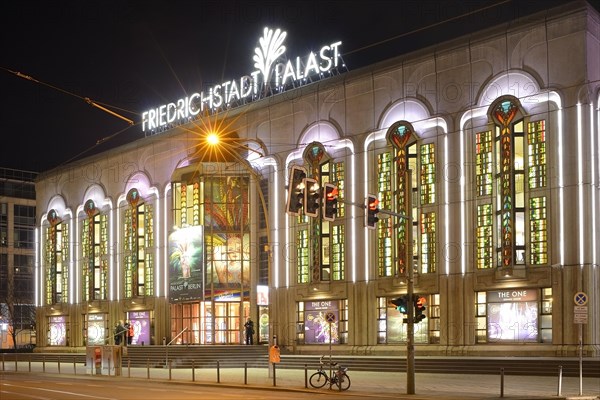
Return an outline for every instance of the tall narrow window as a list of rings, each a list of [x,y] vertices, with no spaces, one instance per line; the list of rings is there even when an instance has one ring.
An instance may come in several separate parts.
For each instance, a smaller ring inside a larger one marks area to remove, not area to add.
[[[477,206],[477,267],[480,269],[492,268],[493,264],[493,223],[492,204],[483,204]]]
[[[309,250],[308,229],[303,229],[297,232],[297,283],[309,283],[309,271],[310,267],[309,262]]]
[[[153,207],[145,203],[140,204],[141,198],[136,188],[129,190],[127,197],[129,208],[125,213],[124,224],[125,270],[125,297],[129,298],[137,296],[152,295],[153,291],[154,273],[154,256],[152,251],[146,250],[154,245],[154,241],[153,228],[154,224],[153,213]]]
[[[435,240],[436,226],[436,212],[421,213],[421,272],[424,273],[428,273],[435,272],[436,264],[436,244]]]
[[[384,219],[377,222],[377,256],[378,276],[384,277],[393,275],[393,266],[392,223],[391,219]],[[380,203],[380,208],[387,209],[392,209],[392,157],[390,152],[385,152],[378,155],[377,160],[378,171],[377,176],[378,188],[377,192]]]
[[[548,263],[548,251],[547,247],[548,233],[547,219],[546,200],[546,196],[536,197],[530,199],[530,232],[531,238],[530,243],[531,247],[530,252],[530,263],[533,265],[542,265]]]
[[[429,205],[435,203],[435,182],[436,178],[435,173],[435,147],[433,143],[420,145],[420,188],[421,198],[420,205]]]
[[[341,217],[338,206],[338,212],[334,221],[325,220],[321,211],[319,219],[320,227],[319,231],[321,238],[320,247],[321,251],[320,260],[320,272],[319,281],[344,280],[344,245],[343,226]],[[344,166],[343,162],[338,162],[326,161],[319,166],[319,184],[322,189],[326,183],[331,183],[338,187],[338,205],[343,204],[344,174]]]
[[[530,189],[542,188],[546,186],[546,142],[545,138],[546,134],[545,129],[545,121],[543,120],[527,123],[528,155],[528,184]]]
[[[488,131],[484,132],[476,133],[476,178],[477,192],[478,196],[486,196],[492,194],[492,131]]]
[[[88,200],[85,206],[85,210],[88,217],[83,221],[82,238],[83,265],[82,269],[83,285],[83,295],[85,301],[102,300],[107,300],[108,266],[108,220],[106,215],[100,214],[93,201]]]
[[[57,215],[55,210],[51,210],[48,214],[48,220],[50,224],[46,231],[46,247],[45,252],[46,274],[46,304],[54,304],[67,302],[68,296],[68,286],[69,272],[68,265],[69,243],[69,236],[68,225],[60,220]]]

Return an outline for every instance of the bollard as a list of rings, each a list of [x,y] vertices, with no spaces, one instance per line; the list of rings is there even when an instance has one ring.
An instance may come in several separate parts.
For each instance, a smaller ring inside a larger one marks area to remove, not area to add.
[[[2,354],[2,371],[5,371],[5,356],[6,355]]]
[[[58,372],[60,375],[61,371],[61,367],[60,356],[58,356]]]
[[[42,357],[43,361],[43,371],[45,374],[45,356]]]
[[[128,378],[131,378],[130,365],[131,360],[129,358],[128,360]]]
[[[75,375],[77,374],[76,363],[76,361],[74,357],[73,360],[73,370]]]
[[[169,372],[169,380],[173,379],[172,378],[172,360],[169,360],[168,366]]]
[[[244,365],[244,384],[247,385],[247,362],[245,362]]]
[[[562,369],[563,369],[562,365],[559,366],[559,370],[558,383],[557,396],[561,396],[562,390]]]
[[[501,381],[500,396],[501,398],[504,397],[504,368],[501,368]]]
[[[193,358],[192,363],[192,381],[195,382],[195,361]]]
[[[19,371],[18,370],[18,357],[16,353],[15,354],[15,372]]]
[[[149,363],[149,359],[147,359],[147,379],[150,379],[150,372]]]
[[[30,354],[29,361],[29,372],[31,372],[31,356]]]
[[[304,369],[305,386],[305,388],[308,388],[308,371],[307,364],[305,364]]]
[[[217,383],[220,383],[220,364],[218,360],[217,361]]]
[[[273,365],[273,385],[275,388],[276,384],[276,367],[277,363],[272,363]]]

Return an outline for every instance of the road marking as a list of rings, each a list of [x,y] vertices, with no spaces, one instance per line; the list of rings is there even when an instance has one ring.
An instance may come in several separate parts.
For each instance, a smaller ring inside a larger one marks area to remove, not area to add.
[[[54,393],[68,394],[70,395],[89,398],[99,399],[112,400],[118,400],[120,399],[106,397],[102,397],[82,394],[73,392],[64,391],[49,389],[35,387],[27,386],[23,386],[11,384],[4,384],[5,386],[9,386],[17,388],[23,388],[31,390],[37,390],[49,392]]]

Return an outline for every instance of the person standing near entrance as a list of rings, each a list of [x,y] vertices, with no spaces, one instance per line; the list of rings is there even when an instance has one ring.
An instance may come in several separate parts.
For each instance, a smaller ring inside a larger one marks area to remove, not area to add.
[[[246,343],[248,345],[252,345],[253,343],[253,336],[255,332],[254,329],[254,323],[249,317],[244,325],[245,329]]]

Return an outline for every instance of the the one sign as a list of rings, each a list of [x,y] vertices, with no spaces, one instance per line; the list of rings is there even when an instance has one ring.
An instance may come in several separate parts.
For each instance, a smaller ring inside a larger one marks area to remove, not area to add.
[[[289,86],[296,87],[326,75],[337,68],[341,59],[339,51],[342,42],[338,41],[322,46],[318,52],[311,52],[305,57],[288,58],[283,56],[286,50],[283,43],[287,35],[285,31],[264,28],[263,36],[259,40],[259,47],[255,48],[253,59],[256,70],[236,80],[225,81],[204,91],[195,92],[188,96],[146,111],[142,113],[142,131],[154,133],[169,126],[189,122],[206,109],[213,112],[221,108],[227,108],[239,101],[255,100],[264,96],[266,91],[261,88],[270,88],[272,93],[279,93]],[[283,62],[277,62],[283,58]]]

